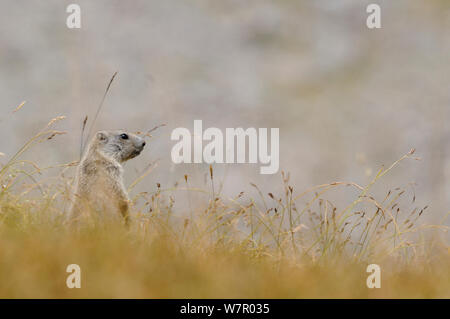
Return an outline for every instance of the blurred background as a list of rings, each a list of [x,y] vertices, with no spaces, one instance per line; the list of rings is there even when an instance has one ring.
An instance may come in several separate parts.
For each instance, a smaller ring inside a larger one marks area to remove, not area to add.
[[[208,164],[172,164],[170,154],[173,144],[169,136],[175,127],[193,128],[193,120],[202,119],[204,128],[280,127],[280,170],[291,173],[291,182],[297,194],[314,185],[338,181],[353,181],[366,186],[382,165],[387,166],[413,148],[421,161],[404,161],[373,190],[380,197],[390,189],[402,187],[416,193],[418,205],[430,205],[428,218],[435,222],[441,220],[450,208],[450,130],[447,122],[450,118],[450,2],[446,0],[354,0],[212,1],[208,0],[122,1],[3,0],[0,5],[0,130],[3,137],[0,142],[1,162],[5,161],[52,118],[61,114],[68,117],[57,126],[68,133],[31,149],[23,157],[44,166],[78,160],[82,120],[87,115],[92,119],[112,73],[118,71],[94,129],[124,129],[131,131],[145,131],[164,122],[168,125],[155,131],[142,155],[126,164],[126,180],[128,185],[151,163],[158,161],[158,165],[139,185],[135,191],[154,191],[158,182],[162,188],[171,187],[187,173],[192,184],[203,184]],[[214,165],[215,179],[223,182],[223,192],[235,196],[242,190],[255,198],[256,192],[248,183],[255,183],[266,193],[282,194],[280,173],[273,175],[259,175],[260,164]],[[370,30],[366,26],[366,8],[369,3],[378,3],[382,10],[382,28]],[[81,29],[68,29],[66,8],[71,2],[81,5]],[[343,191],[334,199],[343,205],[354,199],[355,192]],[[23,101],[28,101],[19,112],[11,113]]]

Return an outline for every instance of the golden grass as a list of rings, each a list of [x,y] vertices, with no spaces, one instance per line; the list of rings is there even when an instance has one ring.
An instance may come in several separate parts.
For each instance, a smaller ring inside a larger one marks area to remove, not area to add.
[[[372,188],[401,161],[413,158],[414,149],[386,169],[381,169],[368,185],[363,186],[350,182],[336,182],[316,186],[298,194],[290,183],[288,174],[282,173],[282,183],[271,193],[263,194],[256,184],[249,185],[257,198],[242,192],[231,198],[222,195],[211,166],[209,173],[209,188],[194,187],[186,174],[173,188],[164,189],[158,184],[156,191],[133,194],[134,185],[148,180],[149,169],[130,186],[134,205],[133,224],[128,230],[121,224],[109,224],[93,219],[91,224],[80,229],[73,229],[67,225],[65,216],[70,196],[71,179],[65,177],[75,163],[59,165],[51,168],[58,173],[52,183],[38,181],[35,176],[47,168],[40,168],[36,163],[21,159],[26,150],[63,132],[50,129],[54,122],[63,118],[55,118],[0,167],[0,298],[450,298],[450,256],[447,245],[441,235],[449,231],[443,218],[441,225],[426,225],[421,222],[422,215],[428,213],[427,207],[415,207],[415,195],[405,201],[408,192],[402,189],[387,190],[383,198],[375,198],[371,193]],[[339,192],[344,188],[352,188],[355,194],[354,200],[343,207],[337,208],[325,197],[331,192]],[[66,288],[66,266],[74,263],[80,265],[82,273],[82,289]],[[372,263],[381,265],[382,284],[380,289],[368,289],[366,285],[366,266]],[[189,195],[182,211],[174,210],[174,203],[181,191]],[[191,208],[191,194],[203,194],[204,201]]]

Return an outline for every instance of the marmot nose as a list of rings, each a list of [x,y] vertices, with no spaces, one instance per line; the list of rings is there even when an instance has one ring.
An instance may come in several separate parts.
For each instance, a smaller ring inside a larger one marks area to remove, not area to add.
[[[146,143],[144,140],[142,143],[142,147],[143,147],[147,144]]]

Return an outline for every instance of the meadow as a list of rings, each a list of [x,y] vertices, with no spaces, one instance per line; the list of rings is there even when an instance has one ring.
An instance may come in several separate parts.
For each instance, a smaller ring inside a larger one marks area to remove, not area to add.
[[[416,194],[409,189],[386,189],[383,197],[377,198],[371,193],[372,187],[383,183],[383,178],[403,162],[416,160],[414,148],[390,165],[381,168],[366,186],[349,181],[336,181],[299,191],[290,184],[289,172],[280,172],[280,185],[274,185],[272,193],[263,193],[256,184],[247,183],[252,193],[237,190],[235,196],[227,197],[221,193],[222,181],[215,176],[213,165],[205,173],[208,177],[205,185],[194,185],[188,175],[181,176],[176,184],[167,188],[151,178],[153,166],[128,186],[133,204],[132,225],[128,228],[121,224],[106,223],[93,217],[81,228],[71,227],[66,218],[71,196],[71,190],[76,162],[66,163],[51,167],[41,167],[27,156],[27,151],[44,143],[52,143],[62,132],[52,127],[64,117],[59,117],[52,120],[12,156],[2,156],[0,170],[0,298],[450,298],[450,253],[448,243],[447,213],[439,224],[431,225],[422,221],[424,215],[432,213],[429,207],[416,206]],[[81,289],[69,289],[66,285],[66,267],[70,264],[79,264],[82,276]],[[368,289],[366,266],[374,263],[381,266],[381,288]],[[328,199],[330,194],[338,194],[344,189],[353,191],[355,199],[338,208]],[[135,185],[148,185],[149,192],[134,192]],[[183,211],[175,210],[174,203],[182,200]],[[50,172],[51,178],[40,178],[43,171]],[[201,202],[190,200],[194,195],[203,198]]]

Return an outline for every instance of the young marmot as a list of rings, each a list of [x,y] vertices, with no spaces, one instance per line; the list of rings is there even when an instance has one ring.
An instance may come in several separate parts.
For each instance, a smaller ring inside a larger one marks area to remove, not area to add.
[[[92,217],[109,218],[123,217],[128,225],[129,217],[129,198],[123,182],[123,170],[122,163],[139,155],[145,145],[144,139],[134,134],[121,131],[99,131],[91,141],[78,167],[75,182],[75,190],[71,212],[71,218],[77,220],[84,216],[89,216],[89,214],[96,214]]]

